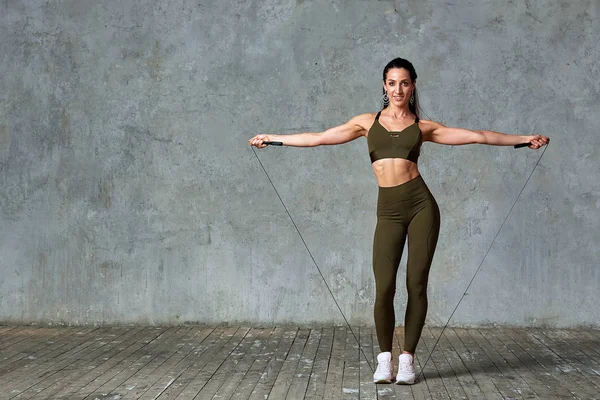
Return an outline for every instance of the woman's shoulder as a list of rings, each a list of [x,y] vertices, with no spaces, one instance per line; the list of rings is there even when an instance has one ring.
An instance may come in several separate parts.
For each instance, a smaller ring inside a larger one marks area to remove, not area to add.
[[[366,131],[368,131],[371,127],[375,121],[375,117],[377,116],[377,113],[363,113],[365,114],[360,114],[353,117],[348,121],[347,125],[352,125],[359,126]]]
[[[373,124],[378,113],[378,112],[373,113],[369,112],[357,115],[351,119],[352,122],[362,127],[366,130],[368,131]]]
[[[444,126],[444,125],[436,121],[425,119],[419,119],[418,123],[419,127],[419,128],[423,134],[427,134],[431,133],[434,129]]]

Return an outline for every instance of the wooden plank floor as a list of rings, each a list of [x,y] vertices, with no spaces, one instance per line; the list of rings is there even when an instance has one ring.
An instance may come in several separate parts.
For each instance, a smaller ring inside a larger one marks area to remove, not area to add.
[[[266,327],[222,326],[135,327],[50,327],[0,326],[0,399],[104,400],[143,399],[351,399],[600,399],[600,330],[486,328],[482,329],[447,328],[440,339],[441,328],[424,327],[415,362],[417,373],[423,369],[423,377],[413,386],[373,384],[371,380],[377,352],[375,331],[370,327],[300,327],[288,326]],[[396,367],[404,330],[397,327],[393,353]]]

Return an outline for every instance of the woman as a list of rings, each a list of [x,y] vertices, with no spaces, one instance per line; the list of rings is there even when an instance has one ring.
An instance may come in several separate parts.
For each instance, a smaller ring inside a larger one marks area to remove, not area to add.
[[[512,135],[484,130],[473,130],[447,127],[440,123],[419,118],[416,85],[417,74],[412,64],[405,59],[397,58],[386,65],[383,72],[384,108],[376,114],[368,113],[356,116],[347,123],[319,133],[305,133],[289,135],[258,135],[249,140],[250,145],[259,148],[265,147],[265,142],[278,141],[288,146],[308,147],[345,143],[366,135],[373,170],[378,183],[377,222],[373,244],[373,268],[376,285],[376,298],[374,308],[374,315],[377,337],[381,353],[377,357],[378,365],[374,375],[374,383],[390,383],[394,380],[391,350],[395,324],[395,316],[393,304],[396,284],[396,276],[406,237],[408,236],[407,287],[408,299],[405,317],[405,331],[403,351],[399,358],[399,365],[396,384],[412,384],[415,380],[413,357],[426,318],[428,276],[438,237],[440,222],[439,208],[434,198],[420,175],[417,164],[422,142],[428,141],[448,145],[480,144],[510,146],[522,143],[530,143],[529,148],[538,149],[548,143],[548,138],[540,135],[524,136]]]

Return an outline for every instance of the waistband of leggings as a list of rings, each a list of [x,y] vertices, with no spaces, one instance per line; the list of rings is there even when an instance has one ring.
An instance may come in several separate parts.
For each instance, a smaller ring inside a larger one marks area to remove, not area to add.
[[[393,203],[404,200],[411,200],[409,201],[429,199],[433,197],[428,187],[422,177],[419,174],[419,176],[399,185],[391,187],[379,187],[378,198],[377,202],[379,206],[383,206],[384,204]]]
[[[414,178],[399,185],[390,187],[383,187],[379,186],[379,194],[386,195],[390,194],[393,195],[409,194],[415,190],[422,188],[428,190],[427,186],[421,175]]]

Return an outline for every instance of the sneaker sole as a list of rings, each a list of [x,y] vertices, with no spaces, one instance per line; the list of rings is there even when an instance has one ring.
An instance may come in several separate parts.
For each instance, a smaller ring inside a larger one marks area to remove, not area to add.
[[[384,383],[389,384],[393,382],[393,380],[379,379],[381,380],[374,380],[373,382],[377,384],[381,384]]]
[[[411,385],[415,383],[415,379],[412,379],[408,380],[396,380],[396,382],[394,382],[398,385]]]

